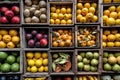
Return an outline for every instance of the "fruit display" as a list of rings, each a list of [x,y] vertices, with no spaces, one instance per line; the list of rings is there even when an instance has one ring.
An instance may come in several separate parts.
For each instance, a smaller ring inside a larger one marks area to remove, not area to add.
[[[24,23],[47,23],[47,2],[46,1],[48,0],[24,0],[24,9],[23,13],[24,17]]]
[[[120,52],[105,52],[107,51],[103,52],[103,60],[102,58],[103,62],[103,70],[106,71],[110,71],[119,72],[120,70]]]
[[[0,75],[0,80],[21,80],[20,75]]]
[[[73,77],[69,76],[54,76],[56,77],[52,76],[54,77],[50,80],[74,80]]]
[[[76,22],[79,23],[94,23],[98,22],[98,15],[97,11],[99,10],[97,10],[98,6],[97,3],[90,3],[88,2],[84,3],[78,2],[76,6],[77,10],[76,11]]]
[[[103,48],[108,47],[112,48],[115,47],[120,47],[120,33],[118,29],[104,29],[103,31],[102,40],[103,40],[102,44]]]
[[[77,46],[80,47],[96,47],[98,44],[96,40],[97,40],[97,36],[98,30],[97,31],[95,27],[88,27],[86,26],[85,28],[81,27],[78,28],[76,34],[77,39],[76,37],[77,42]]]
[[[104,9],[102,18],[103,22],[103,26],[120,26],[120,6],[112,6],[108,7]]]
[[[44,48],[48,47],[48,38],[49,40],[48,35],[48,30],[44,29],[38,29],[40,30],[35,29],[31,29],[31,30],[26,29],[25,38],[27,43],[26,47],[29,48]]]
[[[101,77],[101,80],[120,80],[120,75],[111,75],[113,76],[109,75],[105,75]]]
[[[75,80],[99,80],[97,76],[87,75],[88,76],[85,75],[83,76],[77,76]],[[105,80],[106,80],[106,79],[105,78]],[[109,79],[108,78],[108,80],[109,80]]]
[[[20,10],[19,6],[14,5],[10,7],[4,6],[3,5],[0,9],[1,16],[0,17],[0,23],[3,24],[19,24],[20,22]]]
[[[64,52],[60,53],[54,53],[52,56],[52,68],[53,72],[58,72],[56,73],[60,72],[64,72],[62,71],[66,72],[70,71],[72,67],[72,63],[71,60],[72,62],[71,55],[67,53],[62,53]]]
[[[26,72],[36,73],[39,72],[48,72],[48,53],[46,52],[42,52],[36,51],[38,52],[26,52],[26,58],[27,62],[26,60],[27,64],[25,67],[26,67]]]
[[[53,30],[52,33],[52,39],[51,43],[52,41],[52,46],[55,47],[72,47],[74,43],[73,42],[73,37],[72,30],[70,29],[55,29],[57,30]]]
[[[54,4],[51,4],[50,9],[50,24],[54,24],[59,25],[60,24],[64,25],[73,24],[72,15],[73,17],[72,11],[73,13],[72,6],[73,5],[66,5],[68,4],[64,5],[60,5],[56,4],[58,5]]]
[[[20,56],[19,52],[4,52],[0,51],[0,72],[4,73],[13,72],[20,72]],[[0,78],[0,80],[1,80],[1,79]]]
[[[48,80],[48,78],[46,77],[39,77],[35,78],[26,78],[23,80]]]
[[[20,48],[20,40],[19,31],[15,29],[0,29],[0,46],[1,44],[0,48],[11,48],[9,49],[14,48]]]
[[[120,0],[103,0],[103,3],[119,3],[120,1]]]
[[[79,52],[77,56],[77,65],[76,63],[77,67],[77,70],[80,71],[84,71],[89,72],[89,71],[93,72],[97,72],[99,69],[99,53],[95,51],[96,52],[87,51],[89,52]]]

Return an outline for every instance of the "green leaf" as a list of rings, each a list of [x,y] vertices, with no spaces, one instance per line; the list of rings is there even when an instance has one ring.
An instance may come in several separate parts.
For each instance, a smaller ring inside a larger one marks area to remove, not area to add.
[[[52,66],[54,72],[56,68],[56,65],[53,61]]]
[[[71,56],[70,55],[63,53],[59,53],[59,54],[62,58],[67,59]]]
[[[61,59],[61,61],[57,63],[60,64],[64,64],[68,61],[65,59]]]

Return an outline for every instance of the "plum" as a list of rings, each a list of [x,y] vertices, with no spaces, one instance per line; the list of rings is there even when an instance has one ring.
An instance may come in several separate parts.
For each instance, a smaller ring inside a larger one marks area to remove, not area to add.
[[[30,47],[34,47],[35,41],[32,39],[31,38],[28,42],[28,46]]]
[[[37,30],[32,30],[31,33],[33,36],[36,36],[37,32],[38,34]]]
[[[32,38],[32,34],[29,34],[29,33],[25,35],[25,37],[28,41],[29,40]]]
[[[36,37],[36,39],[41,40],[43,37],[43,35],[41,34],[37,34]]]

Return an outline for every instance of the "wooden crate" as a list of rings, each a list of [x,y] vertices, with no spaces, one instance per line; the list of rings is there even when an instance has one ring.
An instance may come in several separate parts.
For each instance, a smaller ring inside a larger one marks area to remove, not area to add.
[[[6,52],[19,52],[20,58],[20,71],[18,72],[12,72],[4,73],[0,72],[0,75],[16,75],[14,74],[18,75],[23,73],[23,55],[21,50],[16,50],[18,49],[14,50],[4,50],[6,51],[2,50],[0,51]],[[10,53],[8,53],[8,54],[9,54]]]
[[[51,27],[50,30],[50,48],[53,49],[73,49],[74,47],[74,42],[75,44],[74,40],[75,36],[74,38],[74,27]],[[62,30],[67,29],[72,31],[72,37],[73,37],[72,41],[73,43],[71,47],[53,47],[52,44],[52,34],[53,30],[59,30],[60,29],[64,29]]]
[[[20,10],[19,17],[20,15],[20,23],[18,24],[11,24],[13,23],[4,24],[0,23],[1,28],[2,26],[7,27],[5,26],[10,27],[8,26],[13,27],[17,27],[15,26],[20,27],[21,25],[21,7],[20,9],[21,5],[20,7],[20,1],[7,2],[4,3],[4,1],[0,1],[0,7],[4,6],[9,8],[11,11],[11,8],[14,4],[14,6],[18,6]],[[1,18],[3,14],[0,12],[0,16]]]
[[[120,50],[118,49],[102,49],[101,52],[101,70],[102,74],[120,74],[120,70],[119,72],[109,71],[105,71],[103,68],[103,52],[110,52],[108,53],[114,52],[120,52]],[[113,54],[114,54],[115,53],[113,53]]]
[[[31,25],[48,25],[48,20],[47,18],[47,22],[45,23],[25,23],[24,18],[24,14],[23,14],[25,7],[24,1],[26,0],[21,0],[21,15],[22,21],[22,25],[29,25],[27,26]],[[46,13],[48,19],[48,14],[49,14],[48,11],[49,9],[48,4],[48,0],[45,0],[47,4],[46,5],[46,9],[47,9]],[[42,26],[38,26],[40,27]]]
[[[51,2],[73,2],[75,0],[48,0]]]
[[[48,63],[48,68],[48,72],[35,72],[37,73],[27,72],[26,68],[27,70],[27,63],[26,52],[33,52],[33,53],[38,51],[39,52],[47,52],[48,54],[48,62],[50,61],[49,54],[48,50],[40,50],[36,49],[38,50],[30,50],[32,51],[28,50],[24,50],[23,52],[24,60],[24,70],[23,68],[24,72],[24,76],[25,75],[29,77],[37,77],[44,76],[48,75],[50,71],[50,66],[49,68],[50,63]]]
[[[120,4],[120,0],[119,2],[113,2],[113,0],[111,0],[111,3],[106,3],[102,2],[105,0],[101,0],[101,4],[104,5],[109,4],[107,5],[112,4]]]
[[[118,25],[108,26],[103,24],[103,18],[102,18],[104,10],[108,9],[110,6],[115,6],[115,7],[119,6],[119,2],[118,4],[109,4],[101,5],[101,25],[102,29],[104,27],[110,28],[108,27],[120,27],[120,25]]]
[[[20,77],[20,80],[23,80],[21,74],[8,74],[10,75],[4,74],[0,74],[0,78],[2,76],[8,77],[12,76],[16,76],[16,75]],[[5,79],[5,80],[9,80],[7,79],[9,78]]]
[[[99,48],[100,46],[100,42],[99,44],[100,40],[100,26],[98,25],[76,25],[75,28],[75,48]],[[78,46],[77,37],[77,32],[79,28],[93,28],[91,27],[95,27],[97,31],[96,38],[96,46],[94,47],[80,47]]]
[[[14,3],[20,3],[21,0],[17,0],[9,1],[5,0],[7,1],[1,0],[0,3],[1,4],[5,3],[9,4]]]
[[[32,27],[28,27],[28,25],[26,28],[26,25],[23,29],[23,36],[22,34],[23,38],[23,46],[24,50],[36,50],[40,49],[44,50],[48,50],[50,45],[50,33],[49,35],[50,30],[49,27],[44,26],[40,27],[36,26]],[[48,38],[48,43],[47,47],[39,48],[29,48],[27,47],[27,43],[25,42],[27,42],[25,38],[25,34],[30,32],[32,30],[34,30],[32,29],[40,31],[43,30],[47,30]]]
[[[75,0],[75,19],[74,17],[75,24],[80,24],[84,25],[89,24],[89,25],[94,24],[100,24],[101,20],[100,22],[100,11],[101,13],[100,9],[101,11],[100,5],[100,1],[102,0]],[[87,23],[89,22],[85,23],[81,23],[77,22],[76,18],[77,20],[76,15],[77,17],[77,3],[79,2],[83,4],[88,3],[88,2],[91,3],[97,3],[97,9],[95,10],[98,10],[94,13],[98,16],[98,21],[93,23],[94,22]]]
[[[84,75],[86,74],[80,74],[82,75],[77,75],[75,76],[75,80],[76,80],[77,77],[82,76],[87,76],[85,77],[90,76],[95,76],[99,79],[96,80],[101,80],[100,77],[100,75],[94,74],[88,74]],[[87,78],[87,80],[88,80],[88,79]]]
[[[58,26],[73,26],[74,24],[74,3],[72,2],[49,2],[48,4],[49,8],[48,11],[49,15],[48,16],[48,20],[49,26],[53,26],[51,27]],[[67,6],[65,5],[72,6],[72,19],[73,23],[71,24],[64,24],[66,25],[62,24],[50,24],[50,9],[51,5],[63,5]]]
[[[18,31],[18,35],[20,38],[20,48],[0,48],[0,50],[4,51],[8,50],[12,51],[13,50],[17,51],[15,50],[20,50],[22,47],[22,28],[20,27],[12,27],[8,26],[10,27],[0,27],[0,30],[3,29],[7,30],[14,29]]]
[[[76,56],[75,61],[75,71],[76,75],[99,75],[101,72],[101,50],[99,49],[76,49],[75,52],[75,58]],[[99,57],[98,62],[99,60],[98,69],[96,72],[88,71],[89,72],[85,71],[78,71],[78,69],[77,62],[78,64],[77,60],[77,56],[79,52],[89,52],[87,51],[94,52],[98,52],[99,53]]]
[[[49,64],[50,70],[50,75],[74,75],[75,69],[75,64],[74,66],[75,60],[74,61],[75,57],[74,50],[50,50],[50,57],[49,55],[50,61],[50,66]],[[51,66],[52,62],[52,55],[55,53],[66,53],[70,54],[71,58],[72,66],[71,70],[67,72],[63,71],[59,72],[58,73],[53,71],[52,68],[52,64]]]

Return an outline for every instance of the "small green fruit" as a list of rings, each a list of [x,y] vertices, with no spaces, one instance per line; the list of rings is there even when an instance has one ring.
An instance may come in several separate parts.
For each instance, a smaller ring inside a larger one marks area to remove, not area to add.
[[[82,61],[82,56],[78,55],[77,56],[78,63],[80,61]]]
[[[97,66],[99,62],[98,61],[97,59],[92,59],[91,62],[92,67],[93,66]]]
[[[58,54],[56,53],[54,54],[53,55],[54,60],[55,59],[58,58]]]
[[[111,71],[112,68],[110,64],[106,63],[105,65],[104,63],[104,70],[107,71]]]
[[[108,52],[103,52],[103,57],[106,58],[110,55],[109,54]]]
[[[83,62],[79,62],[78,65],[77,65],[79,70],[81,70],[85,67],[84,66]]]

